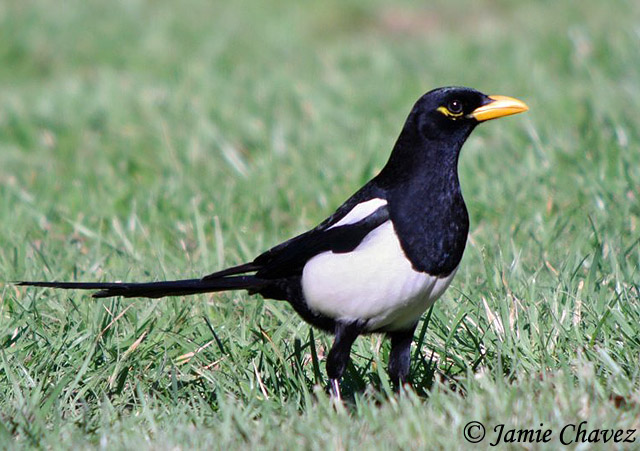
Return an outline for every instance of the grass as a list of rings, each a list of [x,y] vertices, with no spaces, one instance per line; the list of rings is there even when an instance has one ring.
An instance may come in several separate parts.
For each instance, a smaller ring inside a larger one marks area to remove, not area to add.
[[[79,448],[381,448],[410,449],[467,447],[463,426],[474,419],[486,425],[485,449],[496,436],[493,427],[553,429],[553,440],[544,446],[556,450],[562,426],[588,421],[588,428],[640,429],[640,304],[639,300],[640,86],[640,10],[635,2],[474,2],[435,1],[421,8],[406,0],[391,6],[383,2],[216,2],[73,1],[58,5],[32,0],[0,4],[0,272],[2,279],[143,280],[195,276],[240,262],[320,221],[384,164],[406,114],[419,95],[436,86],[458,84],[524,99],[532,107],[528,114],[480,126],[463,150],[459,169],[473,225],[463,263],[453,284],[416,335],[412,370],[414,391],[392,395],[385,372],[388,344],[376,336],[359,338],[345,384],[350,401],[336,410],[324,392],[324,354],[332,339],[305,326],[287,305],[238,293],[159,300],[92,300],[85,294],[3,286],[0,313],[0,442],[10,447]]]

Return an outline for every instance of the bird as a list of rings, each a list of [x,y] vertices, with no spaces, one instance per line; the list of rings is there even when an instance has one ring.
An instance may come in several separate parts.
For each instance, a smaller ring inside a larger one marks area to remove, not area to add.
[[[457,168],[461,148],[477,125],[486,121],[527,111],[529,107],[522,101],[508,96],[486,95],[474,89],[454,86],[434,89],[421,96],[411,109],[387,162],[377,174],[316,227],[271,248],[251,261],[192,279],[136,283],[116,282],[57,282],[21,281],[16,285],[67,289],[94,290],[93,297],[157,298],[244,289],[250,294],[288,302],[301,318],[312,326],[334,335],[334,340],[325,362],[331,396],[341,400],[340,381],[350,360],[352,346],[358,335],[384,333],[391,342],[387,371],[394,388],[407,383],[410,371],[410,350],[415,330],[421,316],[447,290],[461,262],[469,230],[469,216],[462,194]]]

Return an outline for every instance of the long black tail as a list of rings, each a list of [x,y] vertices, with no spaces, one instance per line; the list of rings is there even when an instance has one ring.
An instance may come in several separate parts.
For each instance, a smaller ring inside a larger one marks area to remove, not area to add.
[[[21,281],[16,285],[43,287],[62,289],[101,290],[91,295],[95,298],[103,298],[115,296],[157,298],[168,296],[175,296],[243,289],[254,292],[265,285],[265,281],[253,276],[237,276],[235,277],[223,277],[212,279],[189,279],[172,281],[140,283],[60,282],[43,282]]]

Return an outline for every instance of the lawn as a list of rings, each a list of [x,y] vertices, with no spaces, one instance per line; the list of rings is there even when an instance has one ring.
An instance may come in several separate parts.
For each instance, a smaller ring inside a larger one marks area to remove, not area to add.
[[[488,449],[501,428],[552,430],[550,442],[523,446],[553,449],[576,437],[578,423],[589,433],[596,429],[635,430],[635,447],[640,440],[640,3],[631,1],[533,2],[437,0],[420,6],[411,1],[233,2],[145,0],[48,2],[44,0],[10,0],[0,4],[0,334],[0,447],[147,449],[233,448],[384,449],[466,448],[465,424],[479,420],[486,428],[486,437],[473,449]],[[332,338],[305,325],[288,305],[239,292],[155,300],[91,299],[86,293],[16,288],[14,280],[162,280],[199,276],[247,260],[278,242],[314,226],[382,167],[414,101],[427,90],[444,85],[464,85],[525,100],[530,112],[480,126],[463,148],[459,171],[472,223],[464,259],[451,288],[419,325],[413,346],[412,389],[396,395],[390,389],[385,367],[390,345],[379,336],[360,337],[344,382],[346,405],[334,407],[325,391],[324,358]],[[610,447],[600,438],[594,449]]]

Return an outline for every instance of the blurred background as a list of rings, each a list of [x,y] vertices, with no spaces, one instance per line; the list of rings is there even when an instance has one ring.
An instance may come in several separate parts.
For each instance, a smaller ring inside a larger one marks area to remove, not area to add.
[[[416,418],[413,446],[451,436],[449,418],[467,418],[478,403],[489,406],[480,419],[495,413],[560,423],[572,411],[542,403],[533,414],[509,401],[523,395],[500,386],[500,379],[527,380],[548,372],[595,378],[591,414],[611,418],[610,394],[637,392],[639,344],[638,284],[640,193],[640,3],[636,1],[516,2],[503,0],[451,1],[187,1],[5,0],[0,5],[0,278],[5,281],[24,279],[164,279],[198,275],[249,259],[259,252],[316,224],[382,167],[416,98],[438,86],[461,85],[522,99],[531,107],[528,113],[479,127],[461,152],[460,175],[471,216],[471,237],[453,288],[436,306],[427,334],[418,341],[417,388],[431,387],[430,355],[436,363],[436,372],[474,393],[474,374],[491,374],[487,398],[431,403],[431,425],[420,423],[422,405],[410,404],[404,418]],[[285,305],[236,294],[183,300],[95,303],[84,295],[22,290],[4,285],[0,323],[4,368],[0,383],[8,435],[15,437],[46,436],[53,445],[60,430],[69,431],[68,444],[87,432],[90,442],[142,404],[146,394],[161,401],[149,415],[179,419],[164,439],[176,444],[180,424],[205,424],[209,410],[220,412],[220,394],[239,400],[239,424],[256,429],[254,440],[278,444],[273,424],[314,443],[315,418],[300,419],[310,430],[303,433],[289,420],[308,402],[309,389],[322,382],[307,350],[316,340]],[[359,390],[378,380],[378,349],[384,363],[387,348],[376,337],[362,340],[348,384]],[[396,443],[388,434],[397,412],[391,409],[377,434],[361,436],[337,422],[332,433],[346,445]],[[285,414],[272,422],[253,424],[247,405],[260,417],[265,407],[257,399],[276,401],[269,408]],[[224,347],[210,346],[184,367],[174,362],[212,340],[212,326]],[[566,407],[585,392],[568,382]],[[265,356],[275,355],[271,373],[263,368]],[[226,421],[228,443],[238,431]],[[453,402],[449,417],[437,414]],[[138,443],[123,433],[122,443]],[[154,430],[151,420],[139,430]],[[327,341],[319,338],[318,356]]]
[[[534,212],[586,202],[594,207],[598,202],[595,187],[604,184],[609,196],[635,197],[637,174],[637,154],[628,150],[637,137],[638,73],[638,5],[634,2],[568,4],[495,1],[429,3],[365,1],[302,3],[285,1],[224,3],[190,0],[178,7],[173,1],[71,1],[55,6],[47,1],[5,2],[0,6],[0,184],[5,197],[1,240],[6,243],[24,242],[26,227],[34,239],[54,221],[64,234],[73,228],[58,217],[84,224],[131,212],[132,204],[140,217],[175,213],[192,200],[209,215],[224,198],[251,217],[239,218],[217,210],[222,228],[250,227],[272,233],[284,226],[302,229],[319,219],[383,165],[409,109],[422,93],[442,85],[468,85],[484,92],[522,97],[532,108],[527,116],[483,128],[465,148],[461,174],[477,222],[484,215],[509,213],[516,203],[535,205]],[[504,145],[506,130],[521,135],[516,146]],[[2,246],[0,259],[13,259],[11,246]],[[616,189],[601,177],[615,174]]]

